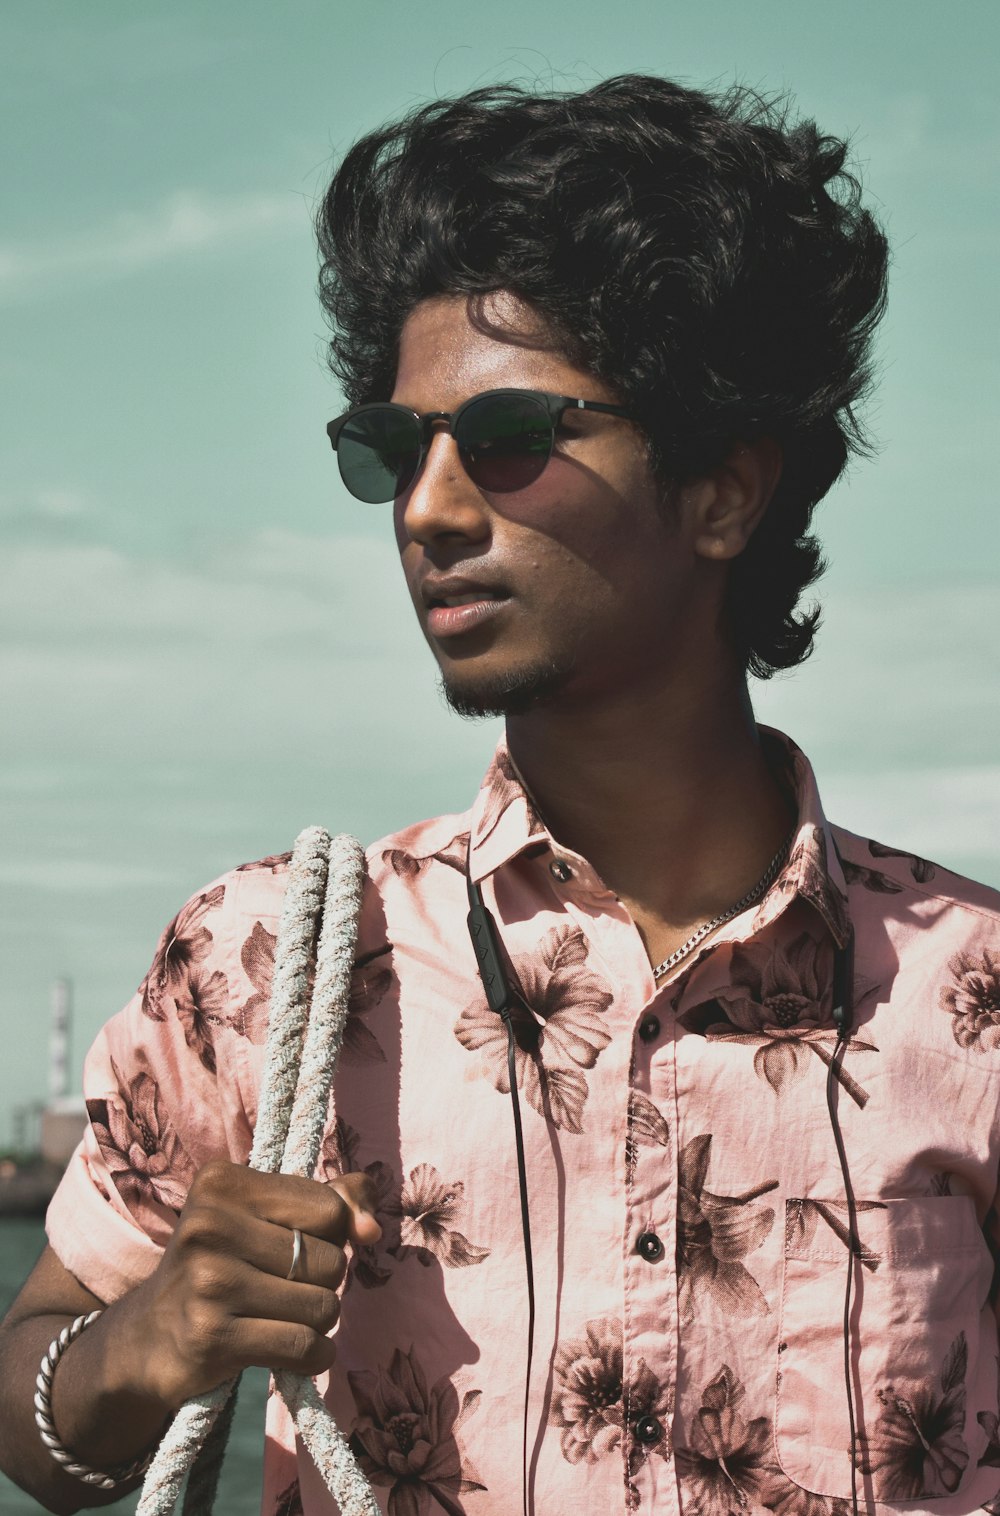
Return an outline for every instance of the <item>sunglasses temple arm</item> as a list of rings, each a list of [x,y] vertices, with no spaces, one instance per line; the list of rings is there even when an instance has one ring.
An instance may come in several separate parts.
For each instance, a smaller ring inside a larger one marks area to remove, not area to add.
[[[631,413],[627,408],[609,403],[578,400],[573,402],[573,408],[584,410],[590,410],[625,417],[630,417]]]

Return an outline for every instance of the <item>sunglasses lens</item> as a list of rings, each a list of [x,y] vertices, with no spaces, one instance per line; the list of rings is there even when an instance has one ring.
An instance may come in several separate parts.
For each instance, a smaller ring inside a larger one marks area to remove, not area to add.
[[[348,420],[341,429],[337,443],[338,464],[344,484],[356,498],[368,503],[387,503],[409,486],[419,466],[421,447],[420,425],[414,417],[386,406],[363,411]]]
[[[465,469],[478,487],[489,492],[513,492],[533,483],[542,473],[551,455],[554,433],[548,411],[542,403],[529,395],[517,396],[485,396],[469,406],[461,415],[456,440]]]

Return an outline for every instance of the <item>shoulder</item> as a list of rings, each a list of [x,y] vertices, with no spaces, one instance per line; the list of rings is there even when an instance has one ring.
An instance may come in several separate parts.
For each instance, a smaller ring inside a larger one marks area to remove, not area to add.
[[[841,854],[850,894],[851,913],[864,943],[865,963],[877,980],[891,977],[908,986],[904,998],[918,1009],[925,1035],[924,1013],[948,1012],[953,1040],[963,1050],[976,1054],[1000,1052],[1000,891],[904,850],[834,828],[834,837]]]
[[[425,878],[441,866],[451,871],[464,872],[470,836],[470,821],[468,812],[444,815],[417,822],[378,840],[367,849],[368,874],[379,892],[394,888],[394,881],[413,882],[419,877]]]
[[[191,998],[197,988],[210,981],[231,980],[241,947],[240,926],[251,919],[269,920],[279,917],[289,869],[290,853],[263,858],[231,869],[196,889],[166,925],[159,939],[150,968],[139,989],[143,1013],[152,1019],[161,1021],[169,1003]]]
[[[241,863],[195,889],[162,931],[150,972],[140,987],[148,1006],[193,968],[211,961],[215,969],[225,971],[235,949],[238,958],[255,926],[266,926],[272,936],[281,914],[289,880],[292,850]],[[395,879],[411,880],[432,864],[442,864],[453,870],[464,871],[469,834],[469,815],[457,813],[421,820],[377,840],[365,849],[367,877],[378,893]]]
[[[897,909],[905,905],[931,918],[945,910],[968,918],[968,925],[974,929],[1000,929],[1000,890],[953,871],[904,848],[883,843],[834,826],[832,832],[843,863],[848,888],[861,890],[870,897],[897,898]]]

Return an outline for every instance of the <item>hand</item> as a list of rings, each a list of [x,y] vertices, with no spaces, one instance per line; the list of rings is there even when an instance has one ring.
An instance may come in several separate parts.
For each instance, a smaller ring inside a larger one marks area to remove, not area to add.
[[[131,1360],[124,1372],[137,1387],[173,1411],[191,1396],[210,1390],[246,1367],[256,1365],[314,1376],[330,1368],[336,1349],[327,1335],[339,1317],[338,1289],[347,1268],[344,1246],[372,1244],[382,1233],[372,1211],[374,1196],[368,1175],[353,1172],[329,1185],[291,1175],[265,1174],[219,1159],[210,1161],[196,1174],[176,1229],[154,1274],[123,1299],[118,1343]],[[302,1250],[295,1282],[286,1279],[292,1261],[294,1227],[302,1232]]]

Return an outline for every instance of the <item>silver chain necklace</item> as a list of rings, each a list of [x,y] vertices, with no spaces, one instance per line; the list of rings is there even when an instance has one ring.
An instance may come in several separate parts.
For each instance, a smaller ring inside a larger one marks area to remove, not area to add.
[[[660,978],[678,963],[710,933],[753,903],[764,894],[777,875],[789,850],[796,831],[794,826],[768,865],[763,875],[750,891],[725,911],[702,925],[679,947],[651,971],[654,980]]]

